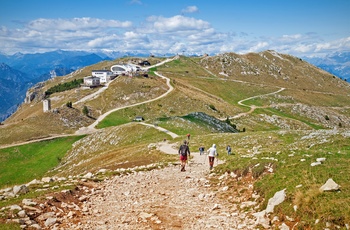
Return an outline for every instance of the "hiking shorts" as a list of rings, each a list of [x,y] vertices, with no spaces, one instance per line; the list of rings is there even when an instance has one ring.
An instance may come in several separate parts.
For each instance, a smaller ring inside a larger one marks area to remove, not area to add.
[[[180,155],[180,160],[182,161],[186,161],[187,159],[187,154],[186,156]]]

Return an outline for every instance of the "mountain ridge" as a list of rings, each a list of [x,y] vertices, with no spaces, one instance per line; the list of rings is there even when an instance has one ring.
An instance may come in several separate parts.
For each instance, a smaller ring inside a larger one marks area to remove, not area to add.
[[[321,57],[305,57],[305,61],[306,60],[312,64],[317,66],[324,70],[333,74],[343,79],[343,80],[350,81],[350,52],[338,52],[330,54],[329,54],[324,57],[320,58]]]

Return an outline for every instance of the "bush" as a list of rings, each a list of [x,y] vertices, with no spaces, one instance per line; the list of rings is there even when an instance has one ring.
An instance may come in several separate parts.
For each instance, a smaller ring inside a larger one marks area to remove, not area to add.
[[[89,112],[89,108],[88,110],[87,106],[84,106],[82,111],[85,116],[88,116]]]
[[[75,80],[68,82],[62,84],[60,83],[57,85],[50,88],[46,91],[45,92],[45,96],[48,97],[52,94],[57,92],[61,92],[75,88],[78,88],[83,83],[83,79],[75,79]]]
[[[70,101],[66,103],[66,105],[68,108],[72,108],[72,102]]]
[[[209,107],[211,109],[215,111],[217,111],[217,110],[214,105],[210,104]]]

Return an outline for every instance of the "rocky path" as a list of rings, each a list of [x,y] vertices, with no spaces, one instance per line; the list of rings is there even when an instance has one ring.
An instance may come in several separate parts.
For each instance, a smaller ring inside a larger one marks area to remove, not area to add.
[[[78,224],[71,224],[69,228],[76,229],[179,229],[254,229],[254,220],[250,219],[247,214],[239,212],[235,204],[226,200],[220,199],[217,195],[217,191],[213,190],[209,181],[210,173],[206,155],[199,155],[199,153],[192,153],[193,157],[186,168],[186,172],[180,172],[180,165],[173,165],[160,169],[156,169],[151,171],[135,172],[128,175],[117,176],[102,183],[93,193],[87,202],[84,203],[83,210],[86,210],[82,219]],[[176,153],[176,149],[163,145],[159,149],[172,153]]]

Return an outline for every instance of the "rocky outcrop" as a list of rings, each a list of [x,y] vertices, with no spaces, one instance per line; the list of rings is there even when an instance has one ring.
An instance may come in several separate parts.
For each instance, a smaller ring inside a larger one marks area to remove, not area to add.
[[[338,191],[340,189],[340,185],[339,185],[331,178],[327,180],[325,184],[320,187],[320,191],[322,192],[327,191]]]
[[[44,82],[39,82],[31,88],[26,92],[25,103],[31,103],[33,101],[39,101],[43,100],[44,96],[43,92],[41,92],[42,87],[44,86]]]

